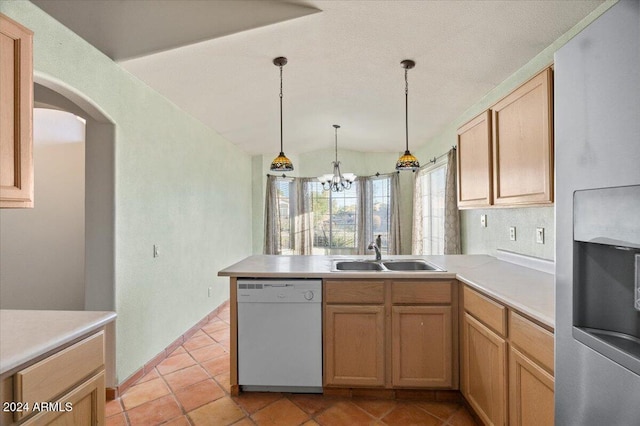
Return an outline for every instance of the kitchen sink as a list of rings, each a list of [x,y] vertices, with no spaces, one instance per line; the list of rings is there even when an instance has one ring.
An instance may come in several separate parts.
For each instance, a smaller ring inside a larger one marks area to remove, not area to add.
[[[347,260],[345,261],[334,261],[334,269],[340,271],[380,271],[385,270],[381,263],[370,261]]]
[[[334,260],[332,271],[336,272],[345,271],[376,271],[389,272],[400,271],[404,272],[411,271],[426,271],[443,272],[444,270],[426,261],[419,259],[401,259],[377,261],[362,259],[346,259],[342,260]]]
[[[443,271],[435,266],[423,260],[400,260],[396,261],[386,261],[382,263],[388,269],[392,271]]]

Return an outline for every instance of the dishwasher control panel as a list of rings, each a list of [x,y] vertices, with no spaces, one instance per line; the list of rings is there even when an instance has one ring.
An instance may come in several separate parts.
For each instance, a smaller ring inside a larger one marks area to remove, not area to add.
[[[238,303],[318,303],[322,302],[322,280],[274,280],[272,281],[266,280],[238,280],[237,285],[237,295]]]

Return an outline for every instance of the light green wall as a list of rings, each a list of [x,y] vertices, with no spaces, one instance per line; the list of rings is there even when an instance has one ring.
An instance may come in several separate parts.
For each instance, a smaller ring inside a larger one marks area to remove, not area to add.
[[[207,314],[228,298],[228,279],[215,277],[219,270],[251,254],[252,244],[250,232],[252,206],[251,158],[209,128],[184,112],[121,68],[107,57],[28,1],[0,1],[0,11],[34,31],[34,66],[36,74],[78,93],[99,107],[115,123],[115,287],[117,319],[117,379],[120,383]],[[152,255],[153,244],[159,244],[160,256],[154,259]],[[208,286],[214,287],[212,297],[207,297]]]
[[[347,150],[338,150],[338,158],[341,163],[341,171],[345,173],[349,172],[361,176],[373,175],[377,172],[382,174],[394,171],[396,162],[401,153],[371,153]],[[253,197],[254,209],[256,213],[253,218],[254,242],[254,254],[262,254],[264,237],[264,215],[256,212],[263,212],[266,187],[266,178],[273,155],[259,155],[253,157],[254,186],[261,185],[259,191],[254,187]],[[296,156],[289,156],[294,165],[294,172],[286,174],[290,176],[313,177],[332,172],[332,162],[335,158],[335,152],[333,148],[300,154]],[[413,184],[413,172],[400,172],[400,181],[401,247],[402,254],[410,254],[411,248],[412,200]],[[261,177],[256,178],[256,174]]]
[[[461,228],[464,254],[486,254],[495,255],[497,249],[503,249],[527,255],[540,257],[553,260],[555,245],[553,238],[555,230],[554,207],[537,207],[533,208],[507,209],[461,210]],[[490,107],[499,100],[543,69],[553,63],[553,57],[555,52],[589,24],[614,4],[618,0],[607,0],[590,14],[539,54],[482,98],[444,128],[440,134],[420,146],[414,153],[418,158],[423,160],[437,156],[449,150],[456,142],[457,128]],[[546,240],[544,245],[535,244],[535,227],[545,225]],[[517,226],[518,239],[514,242],[509,241],[509,226]],[[488,214],[488,228],[480,229],[480,214]]]

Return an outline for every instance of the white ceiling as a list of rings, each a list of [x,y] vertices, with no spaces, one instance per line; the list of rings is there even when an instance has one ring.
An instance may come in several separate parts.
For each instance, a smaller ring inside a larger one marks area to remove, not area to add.
[[[114,59],[136,57],[118,61],[123,67],[249,154],[276,154],[279,149],[279,72],[271,59],[285,55],[290,62],[284,67],[284,147],[287,155],[333,147],[333,124],[340,124],[339,147],[361,151],[396,152],[404,150],[404,78],[400,60],[415,59],[416,67],[409,71],[409,148],[416,148],[438,134],[448,124],[597,7],[602,0],[476,1],[370,1],[211,1],[104,1],[37,0],[33,1]]]

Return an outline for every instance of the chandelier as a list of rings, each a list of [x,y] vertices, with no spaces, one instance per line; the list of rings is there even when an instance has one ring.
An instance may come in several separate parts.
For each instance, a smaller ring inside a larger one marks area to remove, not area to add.
[[[337,144],[337,131],[340,126],[334,123],[335,133],[335,161],[333,161],[333,174],[325,174],[317,178],[322,184],[323,190],[327,191],[330,190],[334,192],[339,192],[350,189],[352,184],[356,180],[356,175],[352,173],[346,173],[343,175],[340,170],[340,162],[338,161]]]

